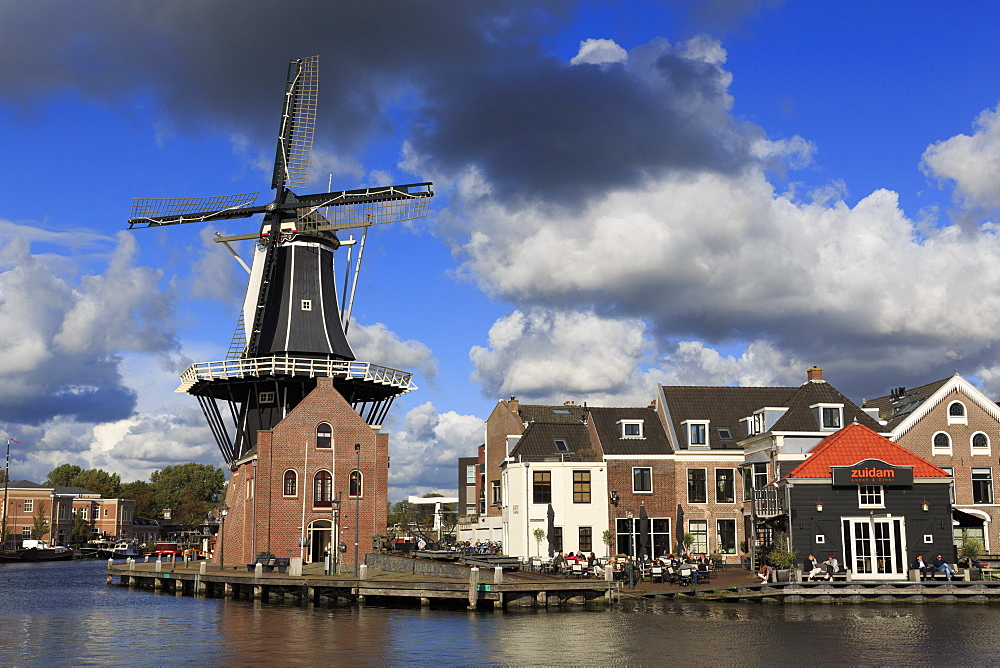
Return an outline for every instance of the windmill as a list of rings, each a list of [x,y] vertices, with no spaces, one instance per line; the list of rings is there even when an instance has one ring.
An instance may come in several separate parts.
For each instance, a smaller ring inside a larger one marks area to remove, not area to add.
[[[368,227],[425,217],[432,194],[431,182],[297,195],[290,188],[307,188],[318,99],[318,55],[289,62],[271,187],[276,193],[273,201],[258,206],[258,193],[183,199],[134,199],[129,222],[130,229],[228,220],[264,214],[258,232],[226,237],[217,234],[215,241],[224,244],[250,274],[246,295],[226,361],[193,364],[183,372],[178,390],[197,397],[226,462],[232,467],[255,449],[257,431],[272,428],[313,389],[317,377],[327,377],[370,425],[380,425],[395,397],[415,389],[411,373],[356,360],[346,337]],[[343,298],[338,303],[334,273],[334,251],[348,246]],[[252,266],[242,261],[229,242],[256,239]],[[351,251],[356,241],[338,239],[338,231],[361,228],[362,235],[351,281]]]

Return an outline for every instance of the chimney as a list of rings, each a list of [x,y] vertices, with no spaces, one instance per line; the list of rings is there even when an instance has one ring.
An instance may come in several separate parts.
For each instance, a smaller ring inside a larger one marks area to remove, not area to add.
[[[823,382],[822,368],[815,366],[811,368],[807,369],[807,381],[812,382]]]
[[[512,413],[517,414],[519,410],[519,402],[516,397],[512,395],[509,400],[508,405],[509,409]]]
[[[575,405],[575,402],[571,400],[563,402],[565,403],[563,404],[567,406],[571,406]]]

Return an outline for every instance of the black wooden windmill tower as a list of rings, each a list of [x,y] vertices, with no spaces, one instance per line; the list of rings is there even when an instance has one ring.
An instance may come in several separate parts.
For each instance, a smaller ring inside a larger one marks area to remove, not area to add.
[[[432,192],[430,182],[303,195],[292,192],[289,187],[307,188],[318,97],[318,56],[290,61],[271,188],[276,192],[273,202],[256,206],[257,193],[203,198],[134,200],[128,226],[138,228],[225,220],[264,214],[259,232],[216,239],[240,259],[227,242],[256,239],[252,267],[240,262],[250,273],[245,300],[227,360],[193,364],[182,374],[179,389],[197,397],[227,463],[232,467],[255,448],[257,431],[271,429],[315,387],[316,378],[332,378],[335,387],[369,424],[380,425],[395,397],[415,389],[410,373],[356,360],[346,337],[354,291],[348,296],[348,283],[356,284],[368,226],[425,217]],[[338,304],[334,271],[334,251],[348,245],[343,295]],[[353,240],[341,241],[336,232],[356,228],[363,230],[351,281]]]

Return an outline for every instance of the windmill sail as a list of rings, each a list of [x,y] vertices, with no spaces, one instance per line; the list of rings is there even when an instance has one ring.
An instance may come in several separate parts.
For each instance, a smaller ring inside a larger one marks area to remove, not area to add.
[[[308,187],[318,101],[319,55],[290,62],[273,176],[271,187],[280,191],[282,187]]]

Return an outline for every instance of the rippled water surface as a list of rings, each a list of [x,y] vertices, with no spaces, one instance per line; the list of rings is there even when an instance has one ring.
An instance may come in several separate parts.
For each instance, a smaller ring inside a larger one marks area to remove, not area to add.
[[[324,664],[521,665],[735,665],[901,664],[966,665],[1000,665],[1000,612],[995,605],[934,605],[796,606],[678,602],[638,602],[603,611],[485,613],[408,609],[325,609],[167,595],[106,585],[104,561],[0,565],[0,665],[272,664],[276,666]]]

